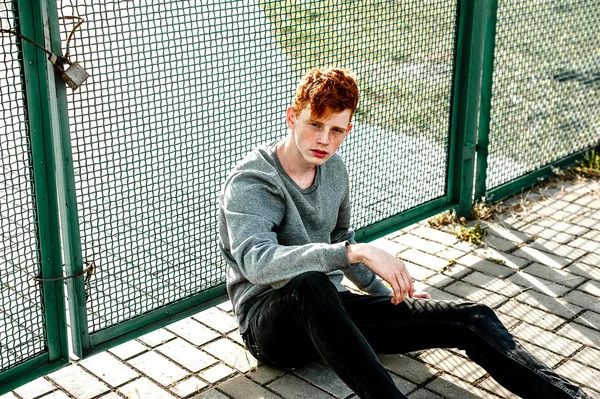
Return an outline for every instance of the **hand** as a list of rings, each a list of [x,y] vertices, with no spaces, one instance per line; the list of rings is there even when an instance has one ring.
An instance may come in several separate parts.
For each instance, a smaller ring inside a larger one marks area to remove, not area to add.
[[[369,269],[384,280],[389,283],[393,291],[391,302],[397,304],[403,301],[406,296],[413,297],[414,291],[413,281],[404,263],[388,253],[378,248],[368,244],[352,244],[347,247],[348,258],[350,263],[362,263]]]

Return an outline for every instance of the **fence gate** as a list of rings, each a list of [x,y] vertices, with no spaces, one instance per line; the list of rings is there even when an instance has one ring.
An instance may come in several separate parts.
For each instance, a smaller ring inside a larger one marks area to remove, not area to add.
[[[55,190],[53,170],[46,165],[53,165],[53,154],[44,150],[50,141],[51,132],[47,86],[48,73],[45,56],[32,45],[22,41],[14,35],[2,33],[0,37],[1,46],[0,81],[0,180],[0,390],[0,395],[38,376],[53,370],[68,362],[67,331],[65,320],[61,257]],[[31,5],[2,0],[0,4],[0,29],[20,33],[44,44],[44,34],[34,22],[39,16]]]

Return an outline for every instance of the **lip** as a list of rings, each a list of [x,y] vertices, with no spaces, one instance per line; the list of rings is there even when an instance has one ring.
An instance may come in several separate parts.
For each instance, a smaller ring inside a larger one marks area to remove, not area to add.
[[[315,156],[319,158],[323,158],[327,156],[328,154],[328,152],[316,149],[312,149],[311,151]]]

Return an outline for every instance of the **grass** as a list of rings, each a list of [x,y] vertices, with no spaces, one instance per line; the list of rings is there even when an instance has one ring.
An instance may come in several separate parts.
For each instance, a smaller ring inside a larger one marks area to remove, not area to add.
[[[600,177],[600,150],[595,150],[595,149],[586,153],[583,160],[578,162],[578,166],[574,169],[576,173],[584,177]]]
[[[485,235],[485,230],[478,222],[473,225],[468,225],[465,217],[458,218],[454,210],[443,212],[428,219],[427,223],[430,227],[451,232],[453,234],[462,241],[466,241],[477,245],[481,244]]]
[[[459,239],[478,245],[482,242],[485,235],[485,229],[482,228],[479,223],[472,226],[468,226],[463,224],[456,226],[454,233]]]
[[[481,243],[485,235],[485,229],[483,229],[479,223],[472,225],[468,225],[465,217],[458,218],[456,214],[455,210],[448,210],[432,217],[427,220],[427,223],[430,227],[442,230],[447,230],[456,236],[461,240],[469,242],[477,245]]]
[[[445,226],[461,223],[460,222],[454,209],[453,210],[449,210],[436,215],[427,219],[427,223],[430,227],[439,229]]]
[[[500,207],[502,203],[498,203],[494,204],[486,202],[484,197],[484,199],[480,201],[476,201],[472,207],[471,214],[471,219],[485,220],[488,221],[493,220],[494,216],[501,211]]]
[[[486,202],[484,199],[475,203],[472,208],[469,220],[493,221],[498,216],[502,214],[509,214],[513,216],[525,213],[534,202],[548,198],[547,190],[560,189],[567,181],[593,179],[600,179],[600,151],[592,150],[588,152],[575,168],[564,170],[556,170],[554,175],[548,179],[506,200],[493,203]],[[463,217],[458,218],[454,210],[449,210],[430,217],[426,222],[430,227],[451,232],[461,240],[480,245],[485,237],[485,230],[478,222],[474,224],[467,224],[467,219]],[[487,259],[498,264],[504,264],[504,260],[494,259]],[[596,195],[600,196],[600,191],[595,191]]]

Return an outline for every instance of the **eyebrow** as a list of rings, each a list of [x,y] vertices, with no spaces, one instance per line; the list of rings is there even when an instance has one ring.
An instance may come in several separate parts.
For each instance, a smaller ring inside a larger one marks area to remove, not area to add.
[[[315,123],[324,124],[321,121],[310,118],[308,118],[308,123]],[[346,128],[338,126],[333,126],[332,129],[337,130],[345,131],[347,130],[347,126]]]

